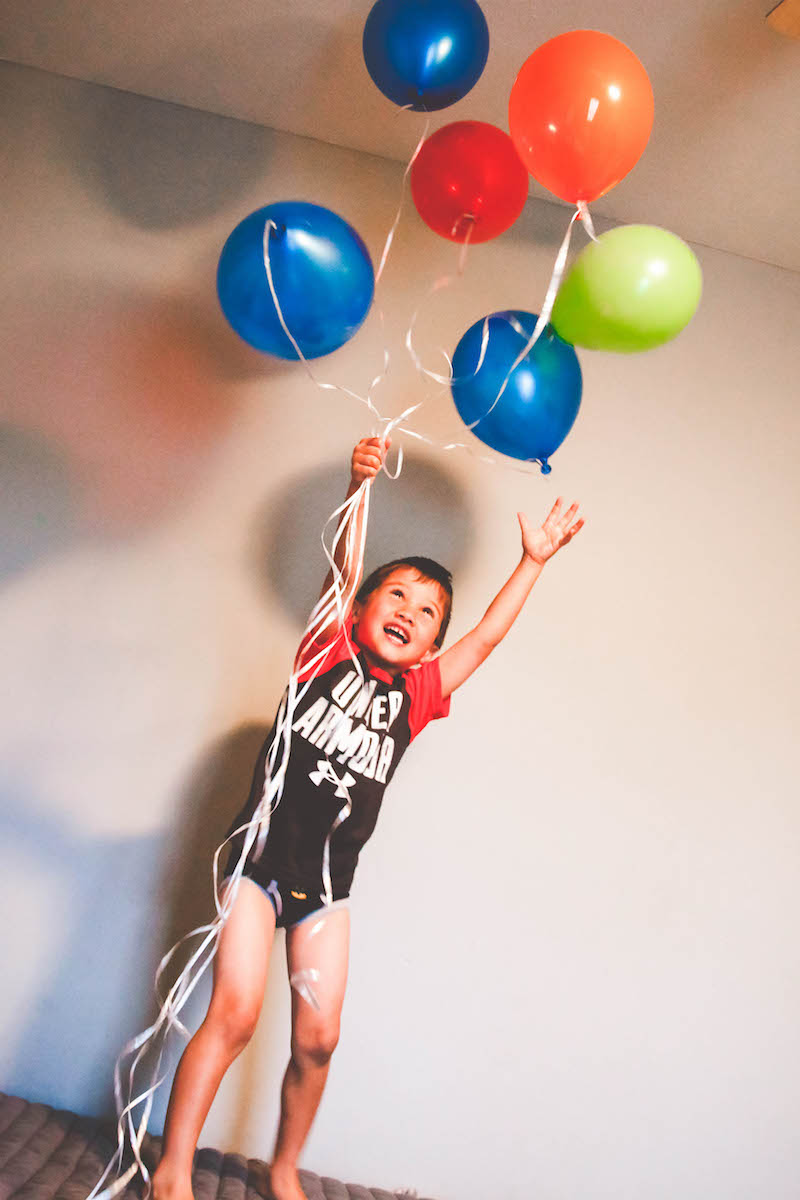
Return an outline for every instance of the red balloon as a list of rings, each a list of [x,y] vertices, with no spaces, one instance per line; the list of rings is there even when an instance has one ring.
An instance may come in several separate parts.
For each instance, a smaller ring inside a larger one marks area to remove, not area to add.
[[[521,213],[528,195],[529,182],[527,173],[508,134],[491,124],[474,121],[460,121],[441,127],[425,141],[411,169],[411,187],[413,199],[420,216],[437,234],[457,242],[483,242],[495,237],[510,227]]]
[[[509,123],[512,139],[529,172],[548,189],[569,203],[592,202],[616,185],[635,165],[647,144],[654,116],[653,90],[643,65],[627,46],[606,33],[578,29],[558,36],[540,46],[524,63],[510,92]]]

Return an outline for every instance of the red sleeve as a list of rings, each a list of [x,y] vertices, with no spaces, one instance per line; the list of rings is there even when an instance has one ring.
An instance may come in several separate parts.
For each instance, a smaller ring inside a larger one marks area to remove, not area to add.
[[[299,683],[305,682],[313,675],[318,676],[345,659],[355,657],[357,649],[352,642],[352,620],[348,620],[345,624],[335,629],[333,638],[326,643],[325,641],[305,643],[301,643],[295,663],[295,670],[298,674]],[[308,666],[314,659],[318,660],[314,666]],[[324,651],[324,657],[317,657]]]
[[[443,698],[439,660],[433,659],[416,668],[409,670],[405,676],[406,688],[410,698],[409,724],[412,741],[431,720],[447,717],[450,709],[450,697]]]

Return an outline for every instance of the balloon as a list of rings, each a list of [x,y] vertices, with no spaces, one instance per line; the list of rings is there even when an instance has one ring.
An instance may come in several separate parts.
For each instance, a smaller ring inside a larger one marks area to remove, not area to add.
[[[425,141],[411,169],[411,188],[414,202],[421,217],[435,232],[454,241],[483,242],[495,237],[507,229],[521,213],[528,195],[528,175],[509,136],[494,125],[476,121],[461,121],[442,127]]]
[[[447,107],[466,95],[478,80],[487,61],[489,44],[488,28],[483,12],[475,0],[377,0],[367,17],[363,37],[363,50],[366,66],[376,86],[395,104],[418,111],[432,111]]]
[[[217,275],[218,295],[224,314],[236,332],[254,348],[288,360],[299,358],[281,326],[269,287],[265,268],[263,239],[267,218],[278,226],[271,230],[268,244],[271,274],[284,320],[306,358],[316,358],[336,350],[356,333],[371,306],[374,288],[374,276],[370,256],[360,236],[343,218],[323,207],[304,202],[284,201],[263,207],[247,216],[230,234],[221,253]]]
[[[690,248],[674,234],[660,228],[643,225],[620,226],[602,235],[581,252],[564,280],[555,301],[551,321],[560,336],[569,342],[592,349],[622,352],[640,351],[659,346],[677,335],[688,323],[698,307],[702,288],[702,277],[699,263]]]
[[[484,318],[471,326],[460,340],[453,356],[452,394],[459,414],[464,421],[478,438],[497,451],[518,459],[541,461],[543,473],[549,473],[548,457],[559,447],[571,429],[579,410],[582,388],[581,370],[575,351],[547,325],[533,348],[513,372],[502,395],[497,399],[508,372],[530,337],[536,324],[537,315],[521,311],[505,311],[488,316],[489,334],[484,359],[478,370],[484,327]]]
[[[653,120],[654,102],[650,81],[640,61],[626,45],[607,34],[590,30],[576,30],[558,36],[541,45],[524,63],[513,86],[509,106],[509,129],[518,151],[529,172],[544,186],[569,203],[592,202],[616,185],[635,165],[647,144]]]

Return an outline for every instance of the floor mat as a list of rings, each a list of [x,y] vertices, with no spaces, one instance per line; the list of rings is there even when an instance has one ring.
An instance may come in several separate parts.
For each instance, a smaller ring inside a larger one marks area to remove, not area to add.
[[[0,1093],[0,1200],[85,1200],[114,1152],[117,1143],[113,1128],[107,1123]],[[271,1200],[267,1166],[263,1161],[203,1148],[196,1153],[193,1180],[195,1200]],[[309,1200],[416,1200],[415,1192],[390,1191],[344,1183],[301,1170],[301,1182]],[[161,1139],[147,1138],[143,1150],[143,1158],[150,1167],[158,1160]],[[122,1192],[122,1200],[142,1200],[141,1180],[136,1179]]]

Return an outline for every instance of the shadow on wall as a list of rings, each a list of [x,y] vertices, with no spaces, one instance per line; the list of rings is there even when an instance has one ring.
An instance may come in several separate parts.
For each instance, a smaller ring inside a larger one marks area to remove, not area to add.
[[[9,1092],[87,1114],[104,1115],[113,1113],[113,1064],[126,1041],[148,1025],[154,1016],[153,983],[156,965],[177,940],[214,916],[211,859],[239,808],[247,799],[256,755],[268,731],[264,725],[252,724],[231,732],[203,756],[185,790],[180,806],[181,816],[169,831],[136,838],[99,838],[83,834],[68,822],[42,818],[40,805],[15,780],[3,780],[0,810],[0,835],[11,854],[31,864],[31,887],[40,875],[53,882],[63,902],[52,916],[52,942],[56,947],[49,970],[40,970],[41,981],[2,1085]],[[157,1095],[149,1129],[158,1132],[169,1096],[169,1080]],[[207,988],[199,988],[196,1002],[182,1014],[191,1027],[201,1021]],[[171,1072],[185,1043],[174,1035],[164,1063]],[[241,1126],[247,1117],[249,1088],[241,1091]],[[165,979],[167,987],[177,972],[170,970]]]
[[[426,459],[406,455],[400,477],[395,481],[380,478],[372,488],[365,573],[384,562],[406,555],[424,555],[438,560],[455,575],[461,567],[469,547],[474,541],[474,524],[466,492],[454,478]],[[303,629],[324,581],[327,566],[318,538],[326,520],[344,499],[348,473],[339,462],[306,473],[290,483],[278,501],[264,510],[253,531],[251,557],[260,580],[279,598],[287,614]],[[320,546],[318,554],[310,548]]]
[[[13,857],[30,865],[28,887],[35,887],[37,877],[44,876],[60,897],[58,907],[51,913],[47,939],[54,947],[49,968],[40,968],[41,986],[28,1006],[27,1019],[3,1083],[6,1091],[89,1114],[113,1110],[112,1066],[120,1048],[147,1011],[156,959],[152,938],[151,897],[157,873],[159,835],[116,839],[85,836],[68,821],[42,820],[40,804],[15,780],[1,782],[0,831],[4,845]]]
[[[175,229],[205,221],[232,205],[253,182],[264,175],[272,153],[275,135],[270,129],[105,87],[81,94],[91,96],[91,108],[79,120],[72,168],[101,193],[108,208],[139,228],[152,231]]]
[[[202,757],[184,791],[181,807],[181,821],[171,830],[163,859],[158,905],[163,933],[159,958],[190,931],[207,922],[214,914],[212,865],[214,854],[249,795],[256,759],[269,730],[264,724],[252,723],[238,728],[220,740]],[[251,1054],[242,1063],[246,1081],[237,1094],[237,1111],[231,1118],[236,1131],[247,1128],[251,1096],[258,1086],[258,1064]],[[165,1060],[170,1079],[155,1099],[151,1129],[156,1131],[164,1121],[172,1073],[184,1046],[184,1042],[174,1037]],[[204,1016],[211,973],[197,1003],[188,1008],[190,1029],[196,1027]],[[199,942],[195,939],[179,953],[165,980],[168,987]],[[227,850],[222,851],[219,861],[220,880],[227,864]]]
[[[20,436],[49,438],[55,456],[61,455],[76,486],[73,505],[83,530],[114,534],[136,531],[154,520],[198,484],[239,411],[227,382],[230,378],[284,371],[286,365],[248,348],[225,323],[213,297],[206,308],[189,299],[127,290],[96,278],[54,277],[52,273],[19,281],[14,308],[5,311],[2,334],[6,367],[0,386],[0,405],[6,421],[27,432]]]
[[[0,424],[0,587],[20,571],[72,545],[78,531],[76,486],[71,467],[61,449],[39,434]]]
[[[170,832],[162,864],[162,877],[158,905],[163,917],[163,954],[189,931],[206,922],[213,913],[212,863],[214,852],[221,843],[239,809],[247,800],[257,756],[269,729],[262,723],[242,725],[219,741],[202,757],[185,788],[179,805],[181,816]],[[220,878],[228,859],[224,851],[220,858]]]

